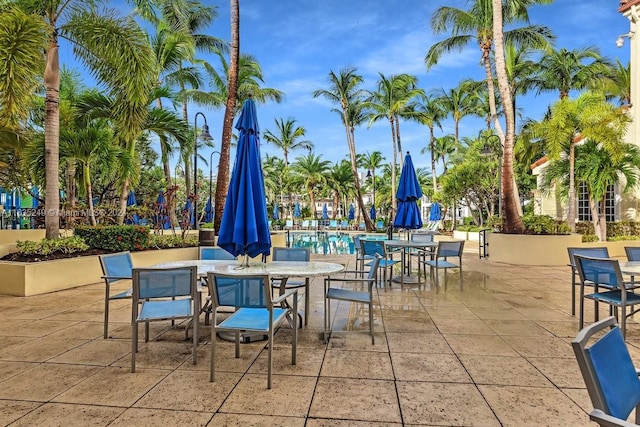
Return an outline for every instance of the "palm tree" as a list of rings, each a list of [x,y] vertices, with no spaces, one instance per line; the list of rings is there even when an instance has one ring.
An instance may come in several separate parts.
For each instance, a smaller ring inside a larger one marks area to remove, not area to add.
[[[364,119],[363,110],[363,100],[365,92],[359,88],[363,81],[362,76],[356,74],[357,69],[348,67],[341,70],[339,74],[330,71],[329,76],[329,89],[324,89],[313,91],[313,97],[323,97],[327,99],[331,102],[340,106],[340,109],[332,109],[340,115],[345,129],[350,158],[357,204],[360,210],[363,214],[366,229],[372,231],[376,228],[366,212],[362,198],[361,188],[357,168],[357,153],[355,143],[355,126],[359,125]]]
[[[504,44],[504,28],[502,4],[501,0],[493,0],[493,20],[492,31],[495,44],[495,67],[499,90],[505,115],[506,133],[501,139],[502,148],[501,163],[500,201],[502,208],[500,214],[502,221],[502,230],[507,233],[521,233],[525,230],[520,211],[515,182],[513,162],[513,154],[515,142],[515,117],[514,104],[512,98],[512,90],[509,83],[506,65],[506,58]],[[497,125],[496,130],[500,138],[501,130]],[[542,39],[539,43],[545,43]],[[524,13],[526,14],[526,7]]]
[[[77,0],[42,2],[19,1],[9,4],[8,10],[19,6],[25,13],[37,15],[47,28],[48,42],[43,59],[45,98],[45,166],[46,170],[45,203],[48,213],[45,217],[46,238],[56,238],[59,233],[59,131],[59,106],[60,72],[58,51],[60,39],[70,42],[75,48],[74,52],[95,77],[97,81],[116,102],[115,116],[120,137],[127,141],[134,141],[145,119],[149,90],[153,84],[154,63],[153,56],[144,32],[133,20],[117,17],[112,10],[100,15],[91,3]],[[125,178],[123,191],[127,190]]]
[[[353,185],[353,181],[350,164],[345,159],[332,166],[328,174],[327,180],[333,197],[333,205],[334,207],[332,215],[332,219],[336,219],[338,212],[338,207],[340,206],[341,196],[346,196],[351,190]],[[346,201],[342,206],[346,207]]]
[[[393,158],[392,163],[394,167],[391,171],[395,172],[395,165],[398,165],[397,158],[398,154],[402,155],[402,151],[399,132],[399,117],[406,109],[411,99],[425,92],[420,89],[416,89],[417,77],[406,74],[396,75],[388,77],[379,72],[379,79],[377,85],[377,90],[370,95],[363,105],[370,111],[369,116],[369,127],[377,121],[385,119],[389,121],[391,132],[391,137]],[[395,198],[396,177],[395,173],[392,173],[391,181],[392,191],[392,206],[394,213],[398,204]]]
[[[498,118],[491,60],[491,55],[495,41],[496,73],[506,73],[504,65],[504,39],[517,46],[524,45],[535,47],[546,46],[553,36],[547,27],[530,25],[505,32],[503,23],[512,24],[519,20],[528,23],[528,7],[537,4],[549,4],[552,0],[516,0],[502,3],[494,0],[473,0],[470,9],[466,11],[446,6],[437,9],[431,17],[431,28],[438,33],[450,30],[453,36],[435,44],[430,48],[425,58],[425,64],[429,68],[436,64],[443,53],[462,49],[474,39],[481,51],[481,62],[485,71],[492,120],[497,134],[503,142],[503,155],[508,156],[514,150],[506,145],[513,144],[513,136],[506,139]],[[503,217],[503,221],[510,224],[502,227],[506,231],[512,228],[521,229],[522,224],[518,212],[513,182],[509,182],[503,190],[503,197],[507,195],[508,203],[503,205],[508,212]],[[509,114],[506,109],[514,107],[503,105],[507,119],[507,126],[513,127],[515,123],[509,123]],[[513,177],[513,169],[502,175],[503,182]],[[512,158],[503,162],[503,168],[512,167]],[[503,104],[506,100],[502,87],[500,92]],[[503,79],[502,86],[505,90],[509,82]]]
[[[38,86],[41,82],[37,76],[41,76],[44,69],[41,53],[46,47],[47,35],[45,22],[34,15],[25,13],[17,7],[11,7],[5,10],[0,7],[0,61],[3,65],[3,71],[0,75],[0,129],[17,131],[26,118]]]
[[[449,157],[457,151],[459,144],[458,145],[455,138],[453,134],[448,134],[441,137],[435,138],[434,143],[434,151],[436,158],[442,161],[443,170],[443,174],[447,172],[448,166],[448,161]]]
[[[443,110],[445,117],[451,116],[454,122],[454,139],[457,144],[459,141],[459,128],[461,119],[476,112],[477,100],[472,90],[473,86],[472,81],[467,80],[460,83],[458,87],[450,89],[448,92],[443,88],[436,89],[431,92],[431,95],[436,98],[435,102],[437,102],[441,110]]]
[[[441,122],[445,117],[445,112],[440,103],[436,99],[433,94],[424,94],[417,97],[417,101],[415,105],[416,114],[413,116],[415,120],[429,128],[429,137],[428,150],[431,156],[431,174],[432,178],[433,192],[437,192],[436,164],[435,147],[435,137],[434,130],[436,126],[441,129]],[[421,154],[425,154],[425,149],[421,150]]]
[[[301,126],[296,126],[296,120],[292,118],[288,118],[286,121],[281,118],[279,119],[274,119],[276,125],[277,133],[274,133],[268,130],[263,134],[263,138],[267,143],[271,143],[283,151],[285,167],[289,166],[288,156],[290,151],[301,149],[306,149],[310,151],[314,149],[314,144],[309,140],[299,140],[305,136],[306,132],[305,128]]]
[[[220,228],[220,224],[228,190],[229,174],[229,164],[231,143],[233,128],[233,122],[237,106],[237,96],[239,68],[238,66],[240,50],[239,27],[240,14],[239,7],[239,0],[230,0],[231,33],[230,48],[230,62],[227,74],[227,88],[222,138],[219,158],[215,197],[214,229],[217,233]]]
[[[611,64],[601,56],[598,49],[594,47],[588,47],[582,49],[568,50],[564,48],[557,49],[547,49],[540,62],[541,70],[539,92],[559,91],[559,99],[567,98],[572,90],[580,90],[596,88],[611,76]]]
[[[607,192],[616,184],[624,184],[623,192],[633,188],[639,183],[640,153],[638,147],[632,144],[623,144],[620,158],[614,161],[610,154],[596,141],[589,140],[576,147],[575,177],[577,182],[585,185],[589,196],[589,203],[594,231],[600,241],[607,241],[605,206]],[[560,187],[560,193],[566,196],[568,192],[569,180],[569,158],[561,158],[552,162],[547,166],[542,174],[542,189],[548,192],[553,188],[554,184]]]
[[[219,160],[215,204],[215,229],[218,230],[227,193],[229,177],[229,152],[231,144],[233,119],[242,106],[245,100],[251,97],[258,103],[263,103],[269,101],[281,102],[283,98],[283,93],[276,89],[262,87],[263,79],[262,69],[256,59],[250,55],[244,54],[235,59],[236,63],[234,68],[232,58],[228,64],[223,54],[219,52],[218,57],[222,67],[222,73],[208,64],[204,64],[205,70],[210,79],[210,87],[214,89],[207,93],[200,91],[192,91],[187,94],[198,103],[215,106],[220,105],[226,100],[225,118],[223,124],[223,141]],[[235,94],[233,106],[233,113],[227,112],[231,105],[229,99],[231,94]],[[235,89],[230,90],[231,72],[236,73],[234,80]],[[226,127],[227,120],[231,120],[229,135],[226,134]],[[227,138],[229,146],[225,148]],[[231,51],[233,59],[233,47]]]
[[[108,127],[106,121],[96,121],[78,129],[65,129],[61,130],[60,151],[61,158],[79,165],[79,173],[80,191],[84,193],[89,213],[89,218],[91,225],[96,225],[93,200],[91,173],[92,166],[99,163],[105,168],[113,170],[116,165],[116,157],[120,154],[120,150],[113,142],[112,132]]]
[[[622,155],[623,144],[622,140],[630,119],[622,110],[607,103],[603,94],[587,91],[574,100],[566,97],[556,102],[551,108],[550,116],[535,126],[534,132],[545,141],[550,159],[554,160],[559,158],[562,152],[568,152],[568,174],[569,178],[568,189],[568,207],[567,220],[570,227],[575,231],[575,163],[576,159],[575,148],[577,142],[583,139],[593,140],[601,143],[605,151],[612,157],[612,161],[618,161]]]
[[[321,156],[317,156],[310,152],[308,155],[296,158],[294,162],[291,166],[292,173],[299,182],[302,182],[307,191],[311,207],[313,210],[313,218],[317,217],[317,211],[315,201],[315,192],[321,187],[327,186],[327,176],[331,163],[330,161],[321,159]]]

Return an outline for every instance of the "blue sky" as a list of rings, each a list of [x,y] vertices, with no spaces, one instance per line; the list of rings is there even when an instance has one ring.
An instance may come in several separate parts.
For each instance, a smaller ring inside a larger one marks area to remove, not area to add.
[[[241,51],[255,56],[262,67],[266,86],[282,90],[286,95],[283,103],[258,105],[258,117],[262,132],[268,129],[275,130],[274,119],[293,118],[308,131],[306,137],[315,144],[315,153],[332,162],[340,161],[348,155],[344,129],[338,116],[326,100],[312,97],[313,90],[328,88],[328,73],[348,66],[357,68],[359,74],[364,77],[364,89],[374,89],[379,73],[386,75],[408,73],[418,77],[420,87],[427,91],[441,87],[448,90],[467,78],[484,79],[478,48],[472,44],[467,50],[444,55],[438,65],[427,72],[423,60],[429,46],[447,36],[432,34],[429,24],[433,11],[444,4],[467,10],[467,1],[397,0],[241,0]],[[556,47],[576,49],[594,46],[613,61],[617,57],[626,65],[629,59],[628,39],[623,48],[616,48],[615,41],[618,35],[629,32],[628,20],[617,12],[618,0],[556,0],[550,5],[530,8],[531,23],[549,26],[557,37]],[[389,163],[392,158],[389,124],[385,121],[356,129],[356,146],[358,153],[381,151]],[[416,167],[426,167],[430,157],[419,153],[427,144],[428,128],[410,123],[401,123],[401,135],[404,150],[410,150]],[[546,108],[558,95],[520,97],[518,104],[526,116],[539,120]],[[210,34],[226,39],[230,36],[229,1],[208,2],[218,5],[218,18],[210,28]],[[217,147],[221,139],[223,111],[194,106],[189,107],[191,119],[199,111],[205,114]],[[475,136],[484,125],[480,120],[466,118],[461,121],[460,136]],[[262,141],[262,154],[281,155],[278,149]],[[453,122],[446,122],[437,136],[453,133]],[[292,152],[290,159],[307,153],[303,152]],[[210,150],[203,150],[202,156],[208,159]],[[111,3],[110,8],[123,3],[119,1]]]

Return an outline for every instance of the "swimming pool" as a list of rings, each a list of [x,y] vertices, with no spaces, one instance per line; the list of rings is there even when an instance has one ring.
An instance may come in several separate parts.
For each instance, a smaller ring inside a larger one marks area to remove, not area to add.
[[[287,231],[287,246],[297,248],[309,248],[313,254],[354,254],[355,249],[353,239],[354,233],[348,233],[336,231]],[[383,240],[387,238],[385,234],[357,234],[367,239],[376,240]]]

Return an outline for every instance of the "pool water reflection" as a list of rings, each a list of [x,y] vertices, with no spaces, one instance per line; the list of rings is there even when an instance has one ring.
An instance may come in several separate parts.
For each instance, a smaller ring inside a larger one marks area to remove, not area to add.
[[[337,232],[329,231],[289,231],[287,234],[287,246],[295,248],[309,248],[313,254],[354,254],[355,251],[353,239],[354,233]],[[362,238],[374,240],[382,240],[386,239],[386,234],[358,234]]]

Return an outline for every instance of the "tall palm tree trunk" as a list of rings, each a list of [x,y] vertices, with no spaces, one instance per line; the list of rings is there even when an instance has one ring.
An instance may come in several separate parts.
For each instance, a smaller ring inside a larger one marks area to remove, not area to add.
[[[429,146],[430,153],[431,157],[431,169],[434,195],[437,191],[436,165],[437,159],[435,153],[435,143],[434,126],[429,126],[430,135]]]
[[[161,152],[161,156],[166,185],[167,190],[172,184],[171,171],[169,157],[166,145],[163,143],[160,144]],[[178,223],[177,217],[176,215],[175,198],[172,198],[168,209],[171,226],[174,230]],[[157,104],[159,109],[163,109],[162,99],[158,97]]]
[[[239,0],[230,0],[231,35],[230,48],[230,61],[228,75],[228,92],[225,113],[223,121],[223,132],[219,160],[217,181],[216,185],[214,229],[219,232],[220,224],[228,190],[230,150],[237,95],[238,75],[239,47],[240,43],[239,36],[239,24],[240,20],[239,11]]]
[[[59,209],[60,205],[59,182],[59,101],[60,75],[57,35],[55,31],[51,36],[47,53],[46,66],[44,76],[44,82],[46,90],[45,99],[45,193],[45,220],[46,238],[53,239],[59,237]]]
[[[502,0],[492,0],[493,12],[493,36],[495,43],[495,58],[497,79],[504,111],[506,127],[506,135],[500,140],[504,142],[502,165],[502,190],[501,194],[503,210],[503,230],[508,233],[520,233],[524,232],[524,226],[515,201],[514,195],[513,152],[515,137],[515,131],[514,127],[515,117],[506,68],[503,27]]]
[[[397,143],[397,136],[395,130],[393,117],[389,118],[392,136],[392,140],[393,156],[391,176],[392,177],[391,188],[391,195],[392,209],[391,216],[393,217],[397,210],[397,206],[396,193],[397,189],[396,183],[397,157],[397,149],[396,151]]]
[[[568,201],[567,222],[571,228],[572,232],[575,232],[576,222],[576,218],[575,209],[576,205],[575,194],[575,144],[572,137],[572,140],[569,146],[569,180]]]

